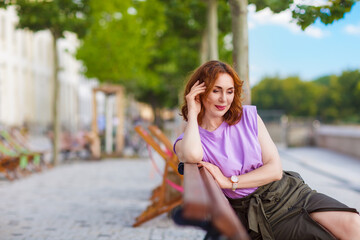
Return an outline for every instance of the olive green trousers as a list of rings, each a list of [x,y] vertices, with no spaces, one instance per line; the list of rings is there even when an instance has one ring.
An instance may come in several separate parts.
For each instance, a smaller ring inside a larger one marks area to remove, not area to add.
[[[357,213],[356,209],[350,208],[336,200],[326,195],[317,192],[311,189],[296,172],[284,171],[282,179],[260,187],[253,193],[243,198],[235,199],[228,198],[229,202],[244,225],[247,229],[251,238],[256,239],[271,240],[275,239],[280,240],[290,240],[335,239],[329,232],[311,218],[309,214],[313,212],[328,211],[345,211]]]

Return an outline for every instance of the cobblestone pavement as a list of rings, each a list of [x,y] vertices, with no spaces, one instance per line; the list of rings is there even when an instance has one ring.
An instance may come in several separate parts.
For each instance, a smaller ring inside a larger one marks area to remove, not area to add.
[[[145,159],[123,159],[119,160],[105,160],[98,162],[78,162],[70,164],[65,164],[55,168],[14,182],[0,181],[0,240],[61,240],[95,239],[104,240],[114,239],[145,240],[192,240],[203,239],[204,235],[203,231],[189,227],[184,228],[176,226],[169,220],[165,214],[136,228],[131,227],[134,220],[148,205],[151,190],[159,184],[160,178],[153,169],[149,160]],[[307,183],[312,187],[342,201],[350,206],[360,209],[360,160],[335,153],[327,150],[314,148],[299,148],[295,149],[279,149],[283,164],[283,169],[299,171]],[[161,165],[161,159],[156,159]]]
[[[76,240],[80,239],[91,240],[127,239],[132,240],[203,239],[204,232],[193,228],[182,228],[174,225],[165,214],[136,228],[131,227],[135,218],[147,207],[151,190],[158,185],[161,178],[152,172],[149,160],[135,160],[106,160],[98,162],[82,162],[65,165],[10,183],[5,181],[0,182],[0,240],[7,240]]]

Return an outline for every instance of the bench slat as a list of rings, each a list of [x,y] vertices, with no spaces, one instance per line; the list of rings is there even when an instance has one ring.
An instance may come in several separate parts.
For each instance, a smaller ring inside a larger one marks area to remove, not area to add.
[[[241,223],[219,186],[211,174],[205,168],[201,168],[200,171],[201,176],[206,186],[208,192],[211,199],[212,205],[211,211],[212,219],[213,224],[217,227],[217,229],[232,240],[241,240],[250,239],[244,227]]]
[[[183,216],[188,219],[199,220],[205,220],[209,218],[210,208],[210,199],[206,196],[208,196],[205,185],[200,175],[197,164],[184,163],[184,197]]]

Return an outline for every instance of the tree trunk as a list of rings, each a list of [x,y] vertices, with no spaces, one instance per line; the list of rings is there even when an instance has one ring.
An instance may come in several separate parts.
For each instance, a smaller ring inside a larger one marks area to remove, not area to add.
[[[163,128],[163,124],[164,124],[163,120],[161,116],[161,108],[159,107],[160,105],[156,98],[153,95],[150,99],[149,103],[151,107],[154,114],[154,124],[160,128]]]
[[[154,124],[157,126],[162,129],[164,126],[164,122],[161,116],[161,109],[157,106],[152,106],[154,113]]]
[[[53,54],[54,52],[53,59],[54,63],[53,80],[53,134],[53,147],[52,151],[53,157],[53,163],[54,165],[58,165],[59,161],[58,157],[59,147],[60,131],[59,110],[59,96],[60,86],[58,76],[59,69],[58,62],[57,41],[58,37],[56,33],[52,32],[53,40]]]
[[[208,36],[208,32],[207,28],[203,31],[202,35],[200,51],[200,63],[202,64],[209,60],[209,46],[208,42],[209,38]]]
[[[209,59],[212,60],[218,60],[218,28],[217,24],[218,20],[217,15],[217,0],[208,0],[207,17],[208,44],[209,46]]]
[[[248,33],[247,16],[247,12],[248,0],[229,0],[231,10],[232,22],[233,46],[233,61],[234,67],[238,74],[240,78],[244,83],[243,87],[244,93],[244,100],[243,104],[251,104],[251,94],[249,80],[249,74],[248,43]]]

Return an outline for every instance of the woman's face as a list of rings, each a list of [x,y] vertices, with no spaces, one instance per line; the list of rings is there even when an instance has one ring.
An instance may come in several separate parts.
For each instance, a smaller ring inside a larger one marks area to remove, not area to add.
[[[205,113],[204,117],[215,118],[223,117],[224,115],[229,109],[233,101],[234,97],[235,88],[234,87],[234,82],[232,78],[229,74],[225,73],[220,73],[217,78],[214,85],[206,99],[203,100],[203,104],[205,108]]]

